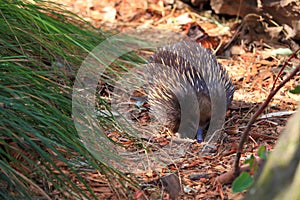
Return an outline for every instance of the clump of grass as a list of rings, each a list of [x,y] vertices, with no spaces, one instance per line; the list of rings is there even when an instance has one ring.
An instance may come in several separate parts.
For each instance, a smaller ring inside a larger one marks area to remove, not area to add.
[[[120,185],[124,184],[125,176],[118,172],[113,170],[105,163],[101,163],[90,154],[81,142],[75,129],[71,115],[72,104],[71,99],[73,82],[78,68],[85,57],[98,43],[105,39],[105,33],[94,29],[85,22],[72,14],[62,10],[57,5],[42,1],[36,1],[32,3],[16,0],[0,0],[0,7],[0,124],[0,195],[1,199],[35,199],[39,198],[48,199],[60,198],[83,199],[98,198],[86,177],[86,171],[93,171],[106,175],[108,180],[112,175],[116,175]],[[135,62],[134,57],[123,57],[131,62]],[[122,195],[129,192],[123,191]],[[109,123],[113,123],[112,119]]]

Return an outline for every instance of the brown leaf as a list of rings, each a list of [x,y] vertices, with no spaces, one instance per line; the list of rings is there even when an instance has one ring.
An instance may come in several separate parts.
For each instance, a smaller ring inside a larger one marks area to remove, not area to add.
[[[134,200],[149,200],[149,197],[146,196],[143,191],[140,190],[138,191],[134,194]]]
[[[170,174],[170,175],[162,177],[161,179],[162,183],[166,190],[170,195],[170,199],[174,200],[178,197],[181,190],[181,186],[180,181],[178,175],[174,174]]]
[[[235,178],[233,171],[229,171],[223,174],[218,177],[217,177],[216,181],[217,183],[222,185],[224,184],[231,183]]]

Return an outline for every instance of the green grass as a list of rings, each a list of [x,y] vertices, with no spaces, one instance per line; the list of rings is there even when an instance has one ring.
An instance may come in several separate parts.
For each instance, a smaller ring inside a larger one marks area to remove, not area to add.
[[[86,178],[84,171],[91,170],[106,175],[108,181],[117,178],[117,182],[124,185],[125,181],[132,182],[119,172],[113,170],[105,163],[101,163],[87,150],[78,137],[71,114],[72,106],[72,88],[76,73],[82,61],[92,49],[109,35],[93,28],[86,22],[71,13],[61,10],[59,6],[42,1],[38,1],[34,4],[16,0],[0,0],[0,118],[0,199],[98,199]],[[126,198],[122,195],[131,193],[124,187],[120,190],[116,186],[115,191],[120,198]],[[130,63],[134,63],[138,61],[131,53],[121,58]],[[64,163],[64,167],[58,166],[57,163]],[[113,126],[113,119],[108,122]],[[85,186],[85,191],[79,185]],[[71,174],[76,181],[71,179]]]

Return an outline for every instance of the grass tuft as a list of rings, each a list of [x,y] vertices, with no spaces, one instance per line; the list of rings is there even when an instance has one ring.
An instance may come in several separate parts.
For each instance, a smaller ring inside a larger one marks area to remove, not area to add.
[[[93,28],[86,22],[69,12],[61,10],[60,6],[46,1],[38,1],[0,0],[0,119],[0,195],[1,199],[99,199],[87,177],[92,172],[105,175],[108,181],[118,180],[119,185],[124,185],[125,181],[130,181],[120,172],[114,171],[105,163],[101,163],[94,157],[89,152],[81,142],[76,131],[71,115],[72,105],[71,99],[73,83],[78,69],[82,61],[92,49],[109,35]],[[121,188],[115,185],[114,191],[121,191],[119,195],[129,194],[125,187]],[[135,63],[134,56],[123,57],[130,62]]]

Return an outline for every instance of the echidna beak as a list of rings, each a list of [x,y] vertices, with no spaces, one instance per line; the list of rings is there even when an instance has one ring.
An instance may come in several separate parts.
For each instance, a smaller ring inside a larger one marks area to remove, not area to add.
[[[203,142],[203,130],[200,126],[197,131],[197,142],[199,143]]]

